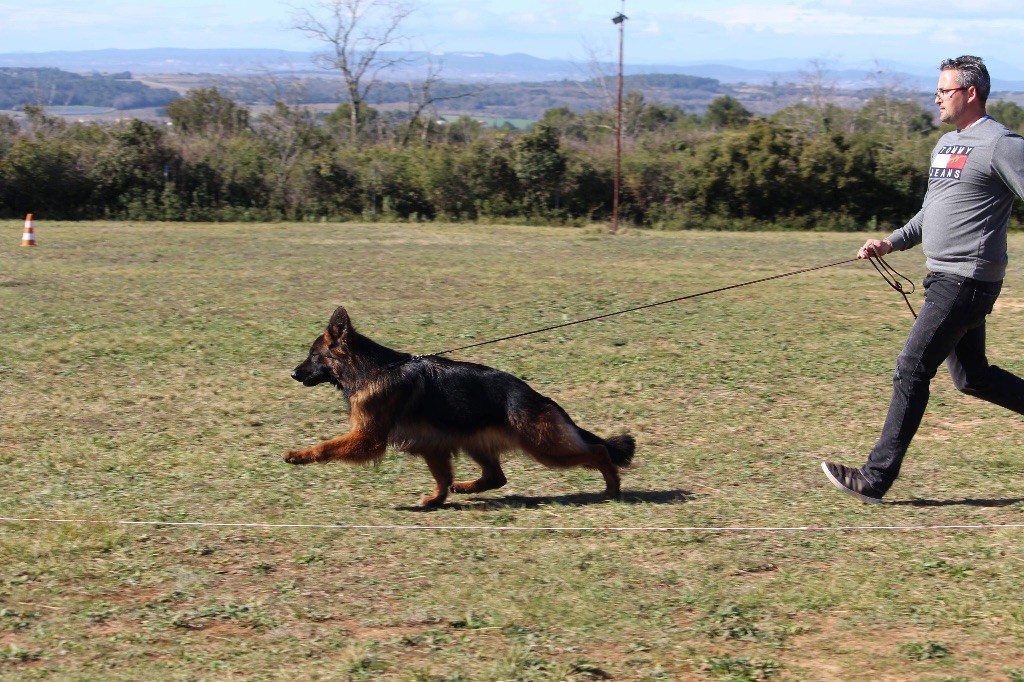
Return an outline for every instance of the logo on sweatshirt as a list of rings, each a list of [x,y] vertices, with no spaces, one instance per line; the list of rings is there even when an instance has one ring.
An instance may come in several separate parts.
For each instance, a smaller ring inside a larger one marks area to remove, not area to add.
[[[932,161],[929,177],[941,179],[960,179],[963,170],[974,147],[958,145],[948,145],[940,148]]]

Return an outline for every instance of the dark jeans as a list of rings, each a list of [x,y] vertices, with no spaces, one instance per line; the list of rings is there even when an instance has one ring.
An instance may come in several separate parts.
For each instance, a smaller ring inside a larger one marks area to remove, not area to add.
[[[987,362],[985,351],[985,320],[1000,292],[1002,282],[985,282],[943,273],[929,273],[924,281],[926,300],[898,359],[893,381],[894,391],[882,433],[861,471],[878,494],[888,490],[898,475],[903,458],[919,426],[929,398],[929,384],[944,359],[954,383],[960,391],[996,404],[1024,415],[1024,380]]]

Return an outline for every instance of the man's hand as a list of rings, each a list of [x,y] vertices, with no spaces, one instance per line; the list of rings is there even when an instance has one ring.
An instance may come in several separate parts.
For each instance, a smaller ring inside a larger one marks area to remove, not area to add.
[[[868,239],[865,243],[859,250],[857,256],[858,259],[866,259],[873,256],[878,257],[884,256],[892,251],[892,244],[886,240]]]

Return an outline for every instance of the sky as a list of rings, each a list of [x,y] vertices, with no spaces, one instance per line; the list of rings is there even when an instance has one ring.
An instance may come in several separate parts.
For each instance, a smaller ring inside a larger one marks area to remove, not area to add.
[[[916,0],[584,0],[405,0],[419,7],[402,25],[412,48],[444,52],[524,53],[539,57],[585,61],[592,58],[612,60],[617,57],[618,31],[611,19],[621,11],[629,18],[625,26],[625,61],[630,64],[681,64],[789,59],[843,63],[895,62],[930,67],[947,57],[970,53],[984,57],[998,78],[997,63],[1024,74],[1024,5],[1023,0],[974,0],[962,3],[929,3]],[[190,48],[230,48],[255,47],[313,51],[320,46],[294,28],[296,9],[316,9],[322,0],[0,0],[0,53],[167,47]]]

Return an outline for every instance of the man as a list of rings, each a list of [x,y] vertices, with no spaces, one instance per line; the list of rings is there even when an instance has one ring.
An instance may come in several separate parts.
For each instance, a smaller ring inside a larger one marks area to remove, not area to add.
[[[921,211],[885,240],[868,239],[856,256],[861,259],[923,244],[928,273],[924,280],[925,302],[897,361],[893,395],[881,435],[863,466],[858,469],[823,461],[823,472],[838,489],[866,503],[879,503],[897,478],[904,455],[921,421],[929,396],[929,383],[944,359],[957,389],[1024,415],[1024,380],[987,362],[985,351],[985,321],[999,293],[1007,262],[1007,225],[1015,195],[1024,197],[1024,139],[986,115],[985,105],[990,89],[990,78],[982,59],[968,55],[942,62],[935,99],[942,121],[957,128],[942,136],[932,153],[928,187]]]

